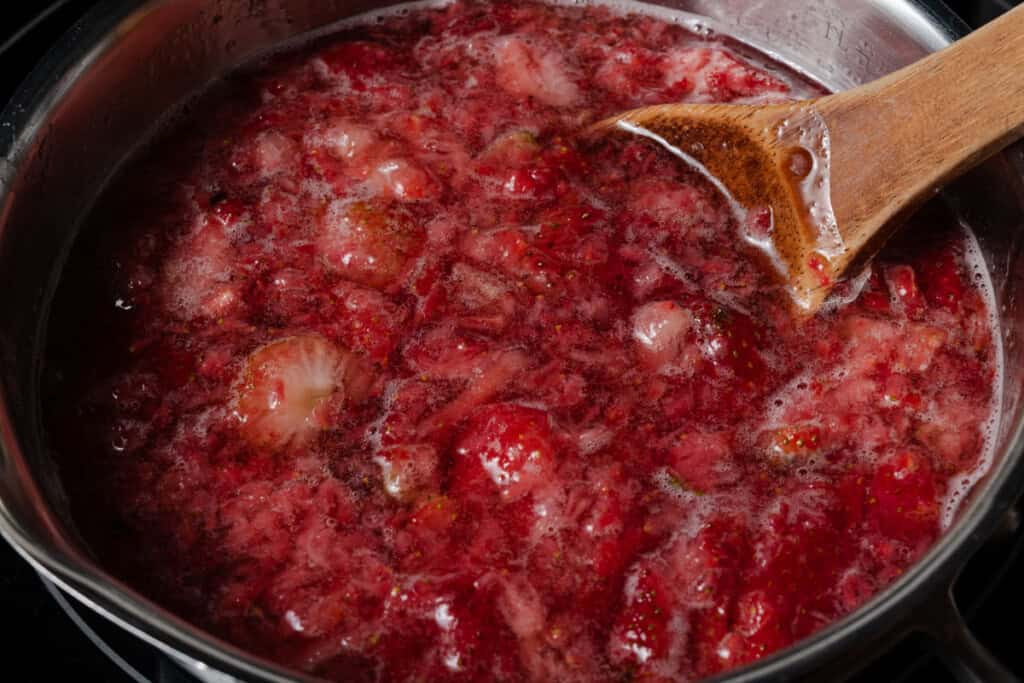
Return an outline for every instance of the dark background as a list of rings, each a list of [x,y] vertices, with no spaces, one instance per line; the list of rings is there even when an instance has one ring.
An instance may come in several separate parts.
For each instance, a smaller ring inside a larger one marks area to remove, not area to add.
[[[76,626],[45,588],[30,567],[0,540],[0,621],[4,626],[0,650],[4,655],[0,677],[1,681],[87,681],[91,683],[127,683],[132,681]],[[1024,612],[1024,531],[1019,529],[993,544],[968,567],[958,592],[979,638],[1024,679],[1024,644],[1021,625]],[[0,103],[6,102],[18,84],[56,38],[97,0],[62,0],[54,4],[40,1],[15,3],[7,1],[0,16]],[[930,660],[924,647],[912,642],[891,652],[857,679],[859,683],[901,681],[908,683],[937,683],[952,680],[935,662]],[[90,624],[148,680],[170,681],[169,668],[147,647],[93,617],[86,616]],[[1017,3],[1021,0],[950,0],[946,3],[973,26],[979,26]],[[57,7],[22,39],[9,47],[6,42],[50,7]]]

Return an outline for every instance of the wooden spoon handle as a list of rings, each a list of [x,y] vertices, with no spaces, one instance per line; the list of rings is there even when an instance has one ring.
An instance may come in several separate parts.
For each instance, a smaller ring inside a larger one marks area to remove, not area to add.
[[[1024,6],[1019,7],[942,51],[862,88],[820,99],[815,106],[830,131],[832,144],[831,177],[833,209],[846,245],[856,251],[871,240],[881,227],[918,206],[947,181],[1024,135]]]

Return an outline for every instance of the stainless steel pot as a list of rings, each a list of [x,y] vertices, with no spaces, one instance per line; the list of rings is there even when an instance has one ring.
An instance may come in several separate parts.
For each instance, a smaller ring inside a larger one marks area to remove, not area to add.
[[[0,533],[39,571],[82,602],[168,652],[205,680],[306,680],[203,633],[147,600],[98,566],[74,530],[40,424],[40,366],[50,297],[81,219],[111,174],[162,117],[190,94],[237,63],[282,42],[354,14],[394,3],[348,0],[106,0],[64,37],[29,77],[0,119],[0,282],[6,295],[0,320]],[[992,472],[974,488],[957,523],[916,567],[859,611],[795,647],[728,677],[731,681],[794,680],[813,672],[834,681],[867,661],[883,645],[915,629],[931,636],[961,681],[997,681],[1014,679],[985,653],[964,628],[948,591],[960,568],[999,523],[1023,489],[1024,351],[1020,336],[1024,328],[1024,263],[1020,228],[1024,218],[1024,154],[1019,147],[988,163],[947,193],[947,199],[978,234],[995,285],[1005,351],[1003,410]],[[665,0],[659,3],[707,16],[710,22],[838,90],[874,79],[947,44],[965,29],[941,4],[907,0]]]

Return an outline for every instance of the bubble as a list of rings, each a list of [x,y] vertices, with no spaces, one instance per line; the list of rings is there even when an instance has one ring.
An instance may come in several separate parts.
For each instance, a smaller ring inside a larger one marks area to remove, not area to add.
[[[814,160],[810,151],[802,147],[798,147],[790,151],[788,159],[787,170],[792,177],[797,180],[801,180],[807,177],[814,167]]]

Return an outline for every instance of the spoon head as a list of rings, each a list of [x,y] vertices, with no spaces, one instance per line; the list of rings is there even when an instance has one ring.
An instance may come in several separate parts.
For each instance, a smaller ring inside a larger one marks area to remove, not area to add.
[[[593,125],[583,135],[592,140],[611,135],[644,137],[673,154],[712,184],[725,198],[735,214],[739,227],[736,238],[742,247],[756,255],[787,287],[799,315],[815,314],[850,261],[850,254],[840,234],[831,206],[828,177],[829,155],[828,130],[814,109],[814,101],[761,106],[735,105],[662,105],[633,110]]]

